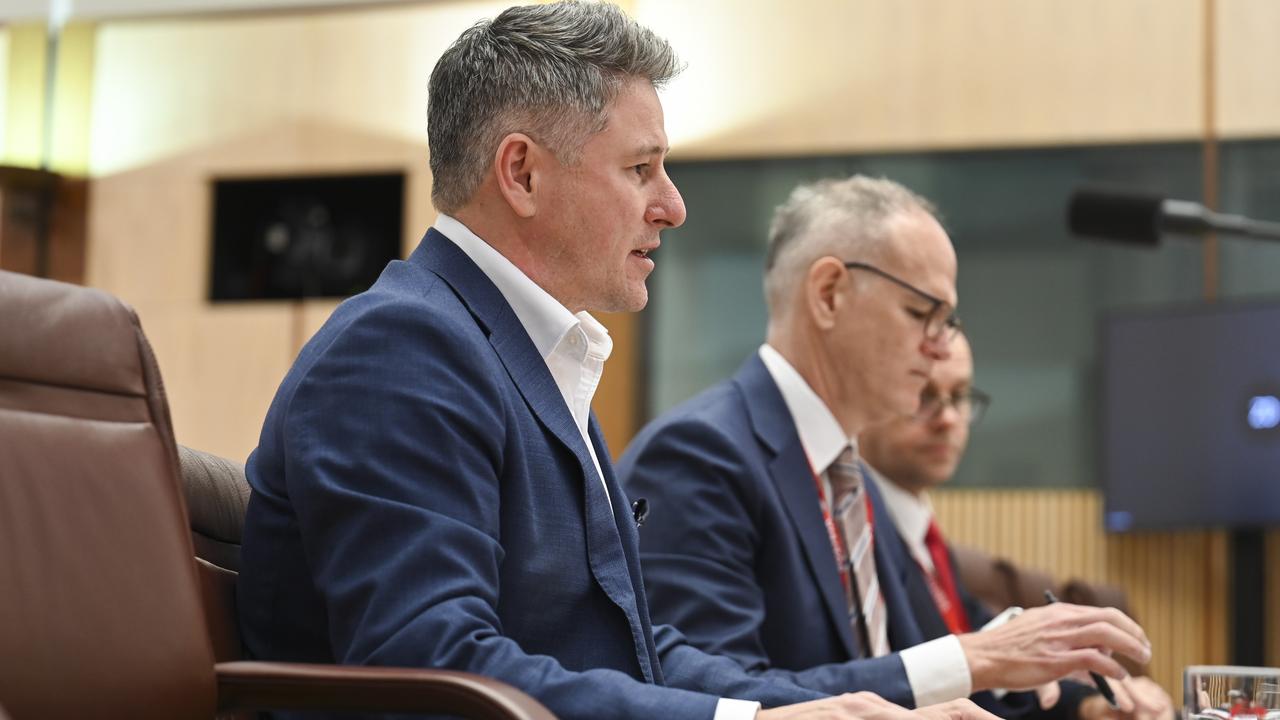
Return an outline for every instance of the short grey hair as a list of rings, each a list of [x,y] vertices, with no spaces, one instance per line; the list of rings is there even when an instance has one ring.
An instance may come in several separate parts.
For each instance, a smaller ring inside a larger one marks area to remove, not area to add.
[[[873,261],[879,258],[888,239],[888,224],[899,215],[921,212],[935,217],[936,211],[932,203],[898,183],[887,179],[855,175],[844,179],[824,179],[796,187],[786,201],[775,210],[768,237],[764,279],[765,300],[772,315],[785,306],[796,285],[816,259],[830,255],[849,261]]]
[[[683,67],[668,43],[609,3],[568,1],[510,8],[491,21],[481,21],[467,30],[446,50],[432,72],[429,86],[428,129],[433,202],[441,212],[454,212],[466,204],[482,182],[502,138],[519,131],[548,147],[563,164],[575,163],[585,142],[607,125],[607,111],[622,85],[631,78],[644,78],[657,89],[677,75]]]

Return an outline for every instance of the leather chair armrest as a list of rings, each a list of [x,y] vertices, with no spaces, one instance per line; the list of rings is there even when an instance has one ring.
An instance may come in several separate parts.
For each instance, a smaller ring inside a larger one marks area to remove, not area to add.
[[[219,712],[251,710],[280,709],[381,712],[417,712],[433,714],[452,714],[479,720],[556,720],[553,714],[530,696],[502,682],[464,672],[419,669],[245,661],[219,663],[215,666],[219,688]]]

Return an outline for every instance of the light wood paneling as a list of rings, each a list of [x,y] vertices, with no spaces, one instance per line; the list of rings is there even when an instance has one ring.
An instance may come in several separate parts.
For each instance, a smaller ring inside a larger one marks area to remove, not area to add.
[[[944,490],[934,494],[934,502],[941,524],[953,542],[976,546],[1022,565],[1048,571],[1061,580],[1075,578],[1117,585],[1126,591],[1132,614],[1142,624],[1153,643],[1154,657],[1150,667],[1151,676],[1180,703],[1182,669],[1189,664],[1219,664],[1227,661],[1226,549],[1225,534],[1218,532],[1104,534],[1101,524],[1101,499],[1094,490]]]
[[[620,457],[629,442],[639,429],[638,424],[640,394],[635,384],[640,372],[639,364],[643,354],[640,344],[640,324],[635,313],[601,313],[596,317],[608,328],[614,347],[593,403],[612,456],[616,459]]]
[[[1216,76],[1217,124],[1222,137],[1273,136],[1280,132],[1280,43],[1275,42],[1280,29],[1280,4],[1272,0],[1215,0],[1217,11],[1217,71]]]
[[[4,137],[2,145],[4,153],[0,158],[0,163],[39,168],[43,138],[44,114],[44,89],[47,51],[45,26],[37,22],[11,25],[4,28],[6,57],[4,65],[6,72],[4,82],[5,102]]]
[[[781,7],[770,0],[637,0],[636,17],[670,40],[689,66],[668,92],[668,126],[680,158],[838,153],[865,149],[1029,145],[1200,137],[1201,128],[1202,0],[976,0],[955,3],[944,0],[803,0]]]
[[[256,444],[266,410],[293,357],[289,340],[290,317],[286,306],[273,303],[247,303],[212,307],[196,301],[144,302],[133,304],[161,368],[177,442],[243,462]]]
[[[0,25],[0,160],[6,159],[7,126],[10,80],[9,76],[10,58],[10,27]]]
[[[425,146],[324,124],[288,121],[271,130],[233,138],[125,172],[93,180],[87,284],[112,292],[135,306],[156,352],[171,404],[178,442],[241,460],[255,447],[266,408],[298,350],[337,304],[331,301],[230,304],[211,305],[207,300],[211,221],[211,179],[218,177],[401,170],[407,173],[404,248],[412,247],[435,216],[428,201],[430,178],[424,160]]]
[[[92,160],[93,174],[116,173],[282,124],[304,121],[343,126],[359,132],[425,144],[427,84],[431,68],[444,48],[478,18],[494,15],[509,3],[499,1],[460,0],[427,4],[299,14],[107,22],[100,26],[94,78]]]

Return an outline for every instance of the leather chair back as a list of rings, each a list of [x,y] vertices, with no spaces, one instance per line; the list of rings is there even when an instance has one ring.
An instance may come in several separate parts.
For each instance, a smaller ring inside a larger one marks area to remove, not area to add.
[[[14,720],[76,718],[197,718],[214,716],[217,690],[209,636],[190,629],[203,626],[204,616],[183,499],[176,482],[178,459],[158,367],[133,311],[105,293],[0,271],[0,505],[0,649],[0,697]]]

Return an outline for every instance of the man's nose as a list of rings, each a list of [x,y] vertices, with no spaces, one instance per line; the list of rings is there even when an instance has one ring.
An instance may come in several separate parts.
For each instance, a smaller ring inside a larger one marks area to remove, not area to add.
[[[646,222],[659,224],[667,228],[678,227],[683,224],[686,218],[686,209],[682,198],[677,188],[664,171],[662,175],[664,186],[658,190],[658,194],[651,203],[646,212]]]
[[[944,332],[936,337],[925,337],[922,342],[921,351],[925,356],[936,362],[941,362],[951,358],[950,342],[951,338],[947,336],[949,334]]]

